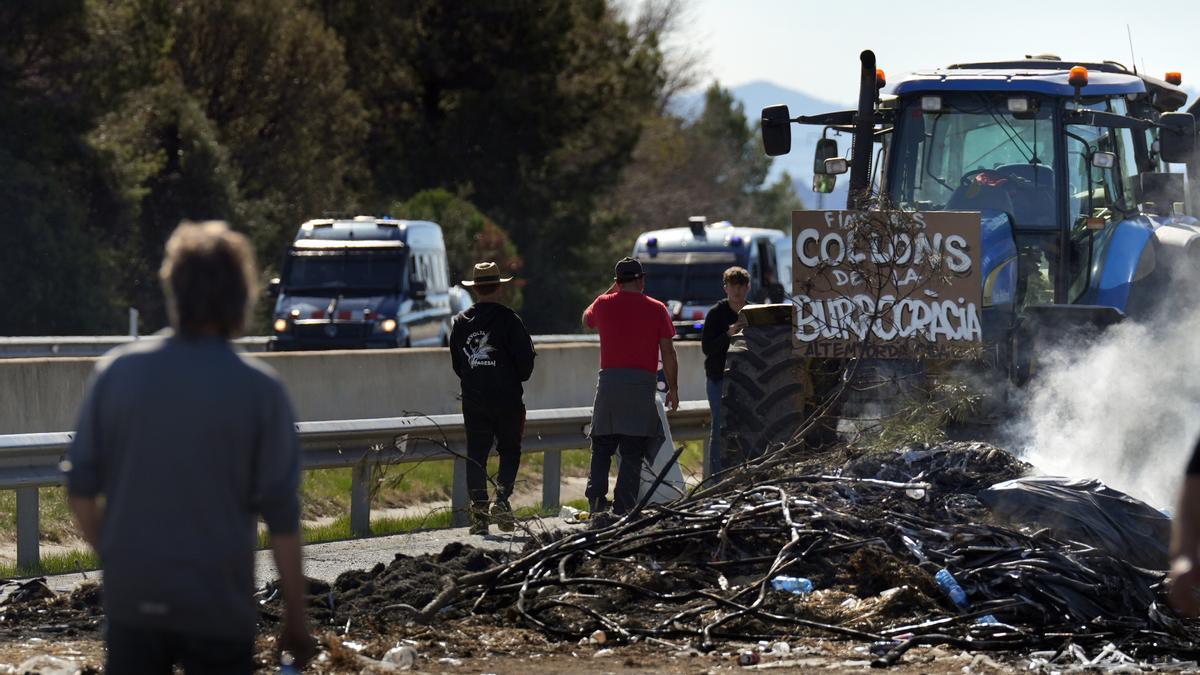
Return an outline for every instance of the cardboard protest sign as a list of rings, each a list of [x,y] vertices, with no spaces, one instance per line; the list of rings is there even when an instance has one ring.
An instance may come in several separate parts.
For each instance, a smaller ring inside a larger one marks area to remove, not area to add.
[[[830,358],[910,358],[917,357],[966,358],[982,341],[980,314],[982,306],[980,213],[976,212],[871,212],[806,210],[793,212],[793,261],[794,347],[803,356]]]

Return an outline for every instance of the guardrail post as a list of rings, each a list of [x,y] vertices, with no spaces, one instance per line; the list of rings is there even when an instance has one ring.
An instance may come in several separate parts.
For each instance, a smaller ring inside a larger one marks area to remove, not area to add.
[[[355,536],[367,536],[371,535],[370,524],[370,496],[371,488],[370,481],[372,470],[371,464],[364,459],[353,466],[352,471],[352,478],[350,512],[350,525],[351,533]]]
[[[542,505],[543,509],[558,509],[561,501],[561,459],[562,452],[558,450],[548,450],[543,453],[543,486]]]
[[[469,524],[468,512],[469,506],[469,498],[466,480],[466,458],[458,457],[454,460],[452,486],[452,525],[456,527],[463,527]]]
[[[17,562],[17,567],[26,570],[40,569],[39,531],[39,496],[38,487],[16,487]]]
[[[711,445],[711,436],[706,438],[701,442],[703,443],[702,464],[702,479],[707,479],[710,475],[710,454],[712,450]]]

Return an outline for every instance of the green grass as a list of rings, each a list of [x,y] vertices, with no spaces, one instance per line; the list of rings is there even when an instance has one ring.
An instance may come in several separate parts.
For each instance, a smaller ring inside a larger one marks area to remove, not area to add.
[[[64,488],[57,486],[39,488],[39,505],[41,540],[50,543],[60,543],[71,540],[74,536],[75,526],[66,501]],[[0,537],[13,541],[16,535],[16,491],[3,489],[0,493]]]
[[[350,539],[349,510],[352,471],[348,469],[323,469],[303,472],[301,488],[303,517],[308,520],[332,517],[330,522],[302,527],[304,543],[316,543]],[[372,497],[372,508],[400,507],[451,498],[453,461],[431,461],[380,467]],[[39,490],[42,542],[65,543],[78,540],[62,487],[46,487]],[[98,569],[98,559],[80,543],[81,550],[60,554],[43,554],[41,568],[36,570],[19,569],[12,565],[0,565],[0,577],[6,578],[65,573]],[[421,516],[372,518],[371,525],[372,536],[379,536],[451,527],[452,515],[448,509],[438,509]],[[10,541],[15,540],[15,491],[0,491],[0,536]],[[561,464],[563,477],[586,476],[590,462],[590,450],[563,450]],[[698,482],[703,454],[702,442],[689,442],[680,458],[680,464],[689,483]],[[527,455],[523,459],[517,482],[530,489],[542,483],[542,461],[539,455]],[[543,510],[536,507],[522,507],[515,510],[519,518],[557,515],[558,509]],[[586,500],[576,498],[563,504],[586,511]],[[489,462],[489,472],[497,471],[498,461],[494,455]],[[260,534],[260,548],[268,547],[267,534]]]
[[[41,568],[23,568],[12,565],[0,565],[0,578],[17,578],[72,573],[99,569],[99,561],[91,549],[70,551],[66,553],[51,553],[41,555]]]

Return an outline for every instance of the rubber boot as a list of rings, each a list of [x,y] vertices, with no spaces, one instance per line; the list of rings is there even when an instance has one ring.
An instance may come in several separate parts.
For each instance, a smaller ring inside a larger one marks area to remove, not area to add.
[[[490,518],[497,526],[500,531],[505,532],[511,532],[515,530],[515,518],[507,498],[503,497],[497,496],[490,508]]]
[[[485,501],[480,503],[473,503],[469,510],[470,526],[469,532],[471,535],[486,536],[489,532],[488,526],[489,524],[488,505]]]
[[[610,504],[608,500],[605,496],[589,498],[589,511],[593,517],[597,514],[606,512],[610,510]]]

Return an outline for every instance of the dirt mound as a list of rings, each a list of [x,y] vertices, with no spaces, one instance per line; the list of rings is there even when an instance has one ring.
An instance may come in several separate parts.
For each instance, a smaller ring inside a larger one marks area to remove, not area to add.
[[[344,572],[332,584],[309,578],[306,596],[309,616],[316,625],[344,627],[348,622],[361,629],[385,633],[393,622],[406,620],[432,601],[451,579],[490,568],[504,562],[502,554],[455,542],[447,545],[439,554],[413,557],[398,553],[389,565],[378,564],[370,570]],[[271,628],[281,619],[283,608],[278,582],[272,582],[259,592],[260,612],[265,627]]]

